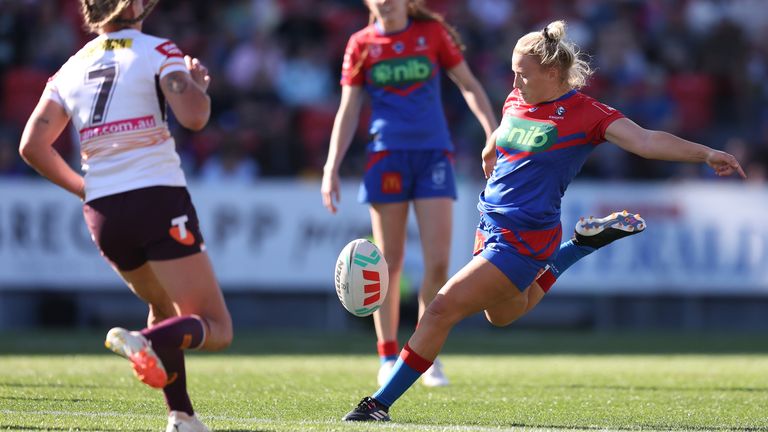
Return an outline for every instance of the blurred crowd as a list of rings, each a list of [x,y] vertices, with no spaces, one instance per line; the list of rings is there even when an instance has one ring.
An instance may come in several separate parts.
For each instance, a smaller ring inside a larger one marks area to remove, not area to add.
[[[526,32],[541,29],[551,20],[566,19],[569,35],[590,58],[596,72],[585,92],[620,110],[644,127],[665,130],[737,155],[752,181],[766,181],[768,162],[768,6],[761,0],[427,0],[427,4],[457,27],[467,47],[465,54],[469,65],[484,86],[498,111],[511,88],[510,55],[516,40]],[[263,177],[282,176],[320,178],[340,92],[339,80],[342,57],[348,36],[368,23],[368,13],[362,0],[161,0],[144,25],[145,32],[174,40],[186,54],[199,58],[211,69],[212,120],[202,133],[190,133],[170,120],[187,175],[200,180],[251,182]],[[33,175],[17,155],[19,135],[49,76],[92,37],[82,29],[77,0],[0,0],[0,176]],[[711,171],[701,166],[644,161],[613,146],[601,146],[585,166],[580,178],[613,179],[667,179],[712,177]],[[456,148],[457,171],[460,177],[481,179],[480,152],[485,140],[480,127],[453,84],[443,77],[443,100]],[[364,111],[354,142],[342,168],[342,175],[358,175],[363,168],[368,112]],[[80,165],[76,134],[68,130],[55,146],[74,167]]]

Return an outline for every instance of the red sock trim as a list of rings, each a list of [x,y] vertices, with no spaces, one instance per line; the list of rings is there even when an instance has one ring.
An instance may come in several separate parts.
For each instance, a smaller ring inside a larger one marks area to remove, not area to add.
[[[405,364],[409,366],[416,371],[423,374],[433,363],[433,361],[430,361],[422,357],[411,349],[407,342],[400,354],[400,356]]]
[[[377,350],[380,357],[384,357],[395,356],[398,354],[399,348],[398,343],[395,339],[390,341],[377,341]]]
[[[540,277],[535,280],[546,294],[550,289],[557,279],[554,275],[550,269],[547,269]]]

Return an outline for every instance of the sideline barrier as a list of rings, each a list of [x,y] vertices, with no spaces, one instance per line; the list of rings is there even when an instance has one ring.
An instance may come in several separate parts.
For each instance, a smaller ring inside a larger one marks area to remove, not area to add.
[[[721,294],[768,295],[768,225],[763,220],[768,213],[768,188],[724,181],[680,183],[573,183],[563,199],[563,233],[567,239],[579,214],[600,216],[625,208],[641,214],[650,225],[647,231],[592,254],[571,268],[559,282],[554,292],[568,294],[624,293],[629,294]],[[356,203],[357,181],[344,183],[339,214],[331,215],[322,206],[317,182],[261,181],[250,184],[190,184],[190,190],[201,220],[204,237],[218,277],[225,291],[333,291],[333,267],[339,251],[351,239],[371,235],[367,206]],[[4,179],[0,184],[0,290],[75,289],[125,289],[120,280],[99,256],[87,232],[78,200],[45,181]],[[455,206],[451,268],[453,273],[470,259],[477,214],[475,203],[482,184],[460,184],[460,199]],[[411,214],[405,268],[408,278],[417,282],[421,276],[421,252],[414,218]]]

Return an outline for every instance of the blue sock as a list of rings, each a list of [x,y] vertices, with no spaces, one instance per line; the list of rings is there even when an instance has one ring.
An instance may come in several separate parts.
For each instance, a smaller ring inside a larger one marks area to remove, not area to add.
[[[561,244],[558,254],[554,262],[550,267],[550,269],[556,278],[558,277],[573,264],[579,260],[595,251],[596,249],[588,246],[578,245],[573,243],[573,239]]]
[[[405,363],[402,358],[398,358],[394,366],[389,379],[372,397],[385,405],[390,406],[410,388],[422,374]]]

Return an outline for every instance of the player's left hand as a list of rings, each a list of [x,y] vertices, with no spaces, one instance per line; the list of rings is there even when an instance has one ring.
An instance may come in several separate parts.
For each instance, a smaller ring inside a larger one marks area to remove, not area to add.
[[[729,176],[735,172],[739,174],[742,178],[746,179],[746,175],[739,163],[733,155],[717,150],[712,150],[707,157],[705,162],[714,169],[717,176]]]
[[[187,67],[193,80],[205,91],[207,91],[211,79],[207,69],[197,58],[193,58],[187,55],[184,59]]]

